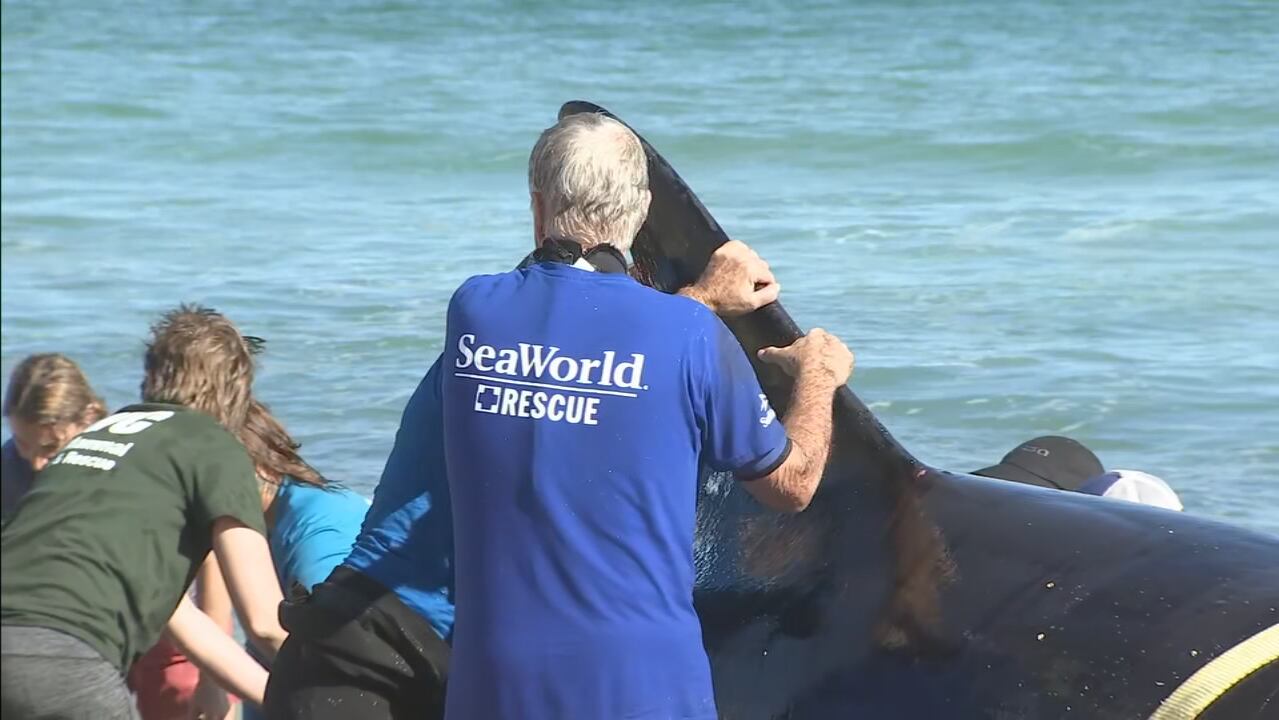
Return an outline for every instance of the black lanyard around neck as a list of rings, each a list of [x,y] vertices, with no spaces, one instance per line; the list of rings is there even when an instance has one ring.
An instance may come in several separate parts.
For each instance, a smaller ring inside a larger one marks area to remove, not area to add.
[[[613,246],[606,244],[599,244],[584,252],[581,243],[565,237],[554,236],[546,238],[535,252],[529,257],[533,263],[546,262],[553,262],[573,265],[580,259],[587,261],[596,271],[603,273],[622,274],[627,273],[627,264],[624,255]]]

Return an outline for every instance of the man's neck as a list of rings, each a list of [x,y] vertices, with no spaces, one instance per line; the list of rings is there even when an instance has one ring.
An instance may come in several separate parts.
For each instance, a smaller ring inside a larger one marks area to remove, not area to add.
[[[608,273],[627,273],[627,263],[624,255],[612,245],[601,243],[588,246],[571,238],[560,236],[550,236],[543,241],[533,256],[536,262],[559,262],[587,270]]]

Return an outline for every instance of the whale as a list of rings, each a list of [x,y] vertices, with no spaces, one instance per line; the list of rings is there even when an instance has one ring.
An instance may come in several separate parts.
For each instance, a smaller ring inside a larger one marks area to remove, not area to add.
[[[1279,537],[1188,514],[1120,501],[951,472],[922,463],[900,444],[848,386],[836,392],[832,449],[820,487],[807,510],[787,516],[763,509],[729,477],[703,471],[698,498],[695,601],[712,670],[718,714],[726,720],[832,720],[846,718],[1044,718],[1260,720],[1279,716]],[[650,212],[632,248],[634,276],[669,293],[695,280],[728,235],[670,164],[637,132],[649,158]],[[792,383],[780,370],[754,360],[759,347],[790,344],[802,331],[779,302],[746,316],[725,321],[747,353],[774,408],[784,420]],[[612,113],[595,103],[573,100],[560,107],[559,118],[578,113]]]

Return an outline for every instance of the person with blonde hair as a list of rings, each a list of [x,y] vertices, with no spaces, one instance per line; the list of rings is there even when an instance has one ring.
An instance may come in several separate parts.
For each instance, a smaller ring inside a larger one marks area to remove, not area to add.
[[[276,616],[280,596],[265,536],[261,499],[252,461],[237,436],[244,431],[254,373],[253,346],[226,317],[205,307],[184,305],[165,314],[154,326],[145,355],[142,400],[92,424],[54,454],[2,533],[0,604],[0,701],[5,719],[48,718],[108,720],[137,717],[123,677],[137,659],[165,634],[213,680],[252,702],[261,702],[267,675],[234,640],[191,603],[185,593],[209,553],[218,558],[246,634],[262,654],[271,658],[286,638]]]
[[[106,416],[106,407],[76,363],[64,355],[55,352],[29,355],[14,368],[3,401],[3,414],[12,429],[12,438],[3,444],[0,474],[0,515],[6,521],[31,486],[35,476],[62,447],[69,440],[89,425]]]

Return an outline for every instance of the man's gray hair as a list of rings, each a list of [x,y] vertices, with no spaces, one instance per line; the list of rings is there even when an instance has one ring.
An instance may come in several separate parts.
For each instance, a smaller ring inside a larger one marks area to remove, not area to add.
[[[548,231],[580,242],[586,247],[608,243],[623,252],[627,252],[646,217],[650,200],[646,155],[638,138],[622,123],[599,113],[582,113],[566,117],[542,133],[531,154],[529,162],[529,190],[540,194]]]

